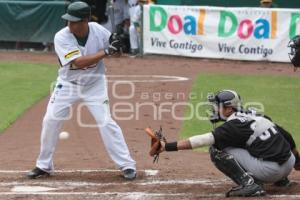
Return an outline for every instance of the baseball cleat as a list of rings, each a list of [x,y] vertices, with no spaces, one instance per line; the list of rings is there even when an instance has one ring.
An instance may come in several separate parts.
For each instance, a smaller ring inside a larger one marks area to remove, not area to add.
[[[126,180],[134,180],[136,178],[137,174],[136,175],[136,170],[132,169],[126,169],[123,171],[123,175]]]
[[[30,179],[34,179],[42,177],[47,177],[51,175],[49,173],[44,171],[37,167],[34,168],[34,169],[27,174],[27,177]]]
[[[236,196],[243,197],[260,196],[262,196],[266,194],[265,190],[259,185],[255,183],[252,184],[243,186],[244,185],[240,185],[236,187],[234,187],[226,193],[226,197],[232,197]]]

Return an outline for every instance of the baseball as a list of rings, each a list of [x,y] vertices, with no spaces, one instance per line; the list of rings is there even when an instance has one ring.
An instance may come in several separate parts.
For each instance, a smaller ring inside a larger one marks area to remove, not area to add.
[[[70,138],[69,137],[69,133],[64,131],[59,134],[59,139],[63,139],[62,140]]]

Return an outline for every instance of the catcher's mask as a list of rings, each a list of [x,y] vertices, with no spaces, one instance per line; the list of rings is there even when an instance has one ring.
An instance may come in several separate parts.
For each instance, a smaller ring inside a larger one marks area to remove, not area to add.
[[[296,70],[297,67],[300,67],[300,35],[298,35],[296,36],[290,40],[288,46],[290,49],[289,57]]]
[[[219,111],[221,107],[222,108],[227,107],[231,107],[235,110],[233,111],[238,111],[242,109],[241,103],[242,104],[240,96],[234,91],[232,90],[221,90],[215,94],[211,94],[207,97],[210,104],[210,107],[209,118],[212,123],[215,123],[221,121],[226,121],[227,117],[221,115]]]

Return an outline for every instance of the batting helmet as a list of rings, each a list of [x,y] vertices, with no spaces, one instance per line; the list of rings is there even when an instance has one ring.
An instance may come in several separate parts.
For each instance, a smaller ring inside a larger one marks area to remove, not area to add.
[[[67,9],[67,13],[62,16],[63,19],[69,21],[76,22],[80,21],[84,19],[89,19],[91,15],[91,9],[89,5],[87,3],[79,1],[77,1],[70,4]]]
[[[219,108],[226,107],[231,107],[236,111],[242,110],[242,102],[240,96],[235,91],[231,90],[222,90],[214,94],[212,94],[208,96],[208,101],[209,101],[211,105],[211,109],[209,115],[210,120],[213,124],[214,123],[224,120],[222,121],[226,120],[222,117],[221,116],[219,112]]]
[[[290,47],[290,50],[289,57],[291,61],[295,68],[300,67],[300,35],[298,35],[296,36],[289,41],[288,47]]]

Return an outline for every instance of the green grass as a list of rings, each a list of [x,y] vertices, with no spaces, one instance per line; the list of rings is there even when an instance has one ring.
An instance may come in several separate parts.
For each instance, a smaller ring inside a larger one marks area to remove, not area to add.
[[[231,89],[236,91],[241,95],[243,103],[252,102],[261,102],[264,106],[265,113],[273,119],[273,121],[279,124],[292,133],[298,146],[300,145],[300,125],[299,121],[300,113],[300,77],[275,76],[259,75],[227,75],[205,74],[201,74],[197,78],[192,87],[193,97],[190,101],[194,106],[199,102],[206,101],[207,93],[217,91],[223,89]],[[212,130],[212,124],[208,121],[197,119],[195,113],[193,119],[184,121],[181,131],[181,138],[186,138],[193,135],[205,133]],[[187,109],[184,116],[190,116],[194,111]],[[197,111],[203,116],[205,116],[203,107]]]
[[[43,64],[34,64],[11,62],[0,62],[0,133],[12,124],[20,115],[34,104],[43,97],[49,94],[51,81],[54,81],[57,74],[57,68],[55,65]]]

